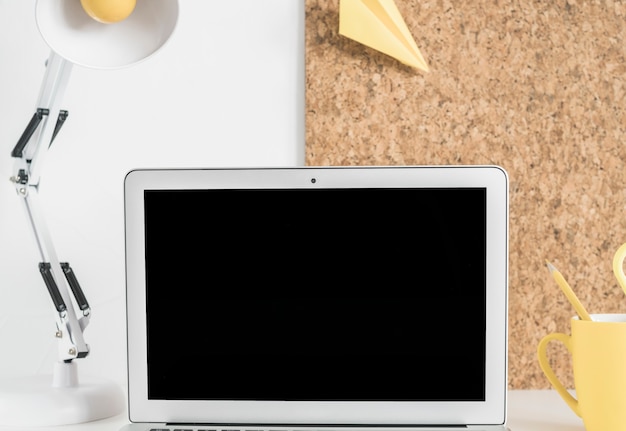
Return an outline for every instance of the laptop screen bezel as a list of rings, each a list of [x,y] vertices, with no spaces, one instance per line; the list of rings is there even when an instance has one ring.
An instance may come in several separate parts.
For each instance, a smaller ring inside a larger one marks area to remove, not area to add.
[[[499,166],[460,166],[371,166],[347,167],[246,168],[188,169],[140,169],[129,172],[124,183],[127,302],[129,419],[133,422],[273,424],[405,425],[424,424],[505,424],[507,375],[508,206],[508,178],[506,172]],[[360,401],[331,402],[327,401],[157,400],[148,398],[147,341],[145,279],[144,194],[145,190],[187,190],[213,188],[227,189],[282,188],[402,188],[403,187],[454,188],[472,187],[485,188],[487,195],[487,248],[485,401],[398,401],[394,402]]]

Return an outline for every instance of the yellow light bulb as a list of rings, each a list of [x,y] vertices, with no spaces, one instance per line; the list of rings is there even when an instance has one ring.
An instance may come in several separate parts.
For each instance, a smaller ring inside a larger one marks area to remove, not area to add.
[[[115,23],[128,18],[135,8],[136,0],[80,0],[83,8],[88,15],[95,20],[106,24]]]

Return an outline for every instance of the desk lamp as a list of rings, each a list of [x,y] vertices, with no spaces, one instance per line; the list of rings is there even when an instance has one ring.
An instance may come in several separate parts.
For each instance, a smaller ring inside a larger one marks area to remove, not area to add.
[[[35,112],[11,154],[14,159],[14,170],[11,180],[24,207],[28,222],[34,234],[40,256],[39,271],[53,303],[58,347],[57,360],[52,369],[52,374],[12,379],[0,383],[0,425],[15,426],[48,426],[81,423],[108,417],[121,413],[124,405],[124,394],[115,384],[105,381],[79,380],[76,360],[88,356],[90,349],[83,336],[91,314],[91,308],[69,263],[59,261],[38,200],[38,189],[46,153],[67,117],[69,112],[61,109],[62,99],[74,64],[93,69],[116,69],[138,63],[156,53],[171,36],[178,18],[178,0],[37,0],[35,10],[36,21],[40,34],[51,50],[48,58]]]

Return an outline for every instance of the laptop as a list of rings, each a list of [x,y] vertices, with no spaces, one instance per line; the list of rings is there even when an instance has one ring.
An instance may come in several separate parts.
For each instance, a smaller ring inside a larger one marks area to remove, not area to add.
[[[392,166],[310,167],[183,169],[136,169],[127,174],[124,184],[127,296],[128,374],[128,431],[169,430],[366,430],[389,431],[506,430],[507,365],[508,177],[499,166]]]

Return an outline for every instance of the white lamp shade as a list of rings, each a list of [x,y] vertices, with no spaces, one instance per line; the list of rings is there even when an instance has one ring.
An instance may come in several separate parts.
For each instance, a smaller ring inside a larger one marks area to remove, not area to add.
[[[178,17],[178,0],[137,0],[135,9],[129,17],[122,21],[110,24],[101,23],[91,18],[83,9],[79,0],[38,0],[36,4],[36,22],[42,37],[52,50],[65,59],[77,65],[98,69],[114,69],[128,66],[146,59],[158,51],[166,42],[174,31]]]

